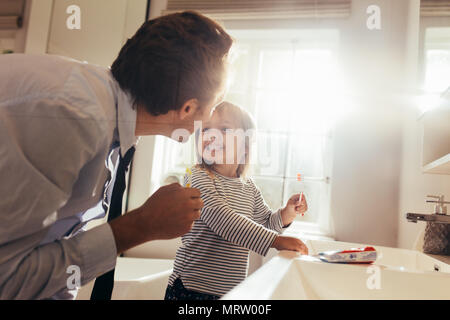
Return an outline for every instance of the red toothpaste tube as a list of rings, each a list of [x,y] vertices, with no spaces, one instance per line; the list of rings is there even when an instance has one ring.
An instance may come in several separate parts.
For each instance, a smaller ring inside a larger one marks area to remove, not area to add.
[[[364,248],[353,248],[348,250],[336,251],[330,251],[322,252],[315,256],[316,257],[323,261],[333,263],[339,263],[362,264],[370,264],[376,261],[377,257],[377,252],[374,247],[369,246]]]

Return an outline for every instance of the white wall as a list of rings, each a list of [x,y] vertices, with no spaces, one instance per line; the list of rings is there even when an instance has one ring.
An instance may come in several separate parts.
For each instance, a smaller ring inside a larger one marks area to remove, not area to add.
[[[450,176],[446,175],[440,175],[426,174],[422,173],[422,129],[419,120],[419,110],[416,108],[409,108],[406,106],[403,111],[402,154],[400,186],[398,222],[398,237],[397,246],[403,248],[413,249],[416,243],[421,243],[424,238],[419,238],[425,228],[426,223],[413,223],[407,222],[405,216],[407,212],[424,213],[431,213],[433,210],[433,206],[425,203],[426,195],[431,194],[443,194],[450,198]],[[418,11],[411,14],[411,19],[420,20],[420,25],[414,21],[410,21],[412,35],[409,36],[410,40],[408,50],[411,52],[417,52],[417,55],[410,54],[409,68],[411,72],[409,78],[421,81],[421,76],[420,72],[423,65],[418,59],[422,56],[419,53],[423,44],[424,31],[426,26],[450,26],[450,19],[444,18],[419,17]],[[414,38],[417,34],[420,37]],[[410,103],[417,103],[415,100]]]
[[[109,66],[114,60],[127,37],[132,36],[145,19],[146,0],[54,0],[51,19],[50,32],[47,50],[48,53],[61,55],[103,66]],[[66,12],[68,5],[78,5],[81,10],[81,30],[69,30],[66,26],[66,21],[69,16]]]
[[[352,74],[353,100],[357,102],[357,112],[351,114],[336,127],[335,135],[331,209],[334,222],[336,240],[366,243],[389,246],[397,246],[399,218],[402,168],[404,164],[402,150],[404,142],[403,120],[408,114],[416,112],[416,106],[409,104],[410,89],[416,85],[415,70],[417,63],[419,10],[420,4],[418,0],[409,1],[354,1],[352,12],[361,12],[371,4],[380,5],[382,14],[382,27],[380,31],[371,31],[362,27],[364,15],[352,19],[346,33],[348,38],[344,39],[346,68]]]
[[[440,175],[426,174],[422,173],[422,138],[423,132],[419,118],[420,114],[418,109],[410,108],[405,108],[403,113],[402,154],[400,188],[398,223],[398,239],[397,246],[403,248],[411,249],[416,247],[416,243],[420,245],[416,248],[422,250],[421,245],[423,242],[423,234],[426,224],[422,222],[416,223],[407,222],[405,216],[407,212],[416,213],[432,213],[434,209],[433,205],[425,202],[427,194],[435,195],[444,194],[448,200],[450,197],[450,175]],[[415,50],[423,39],[425,28],[429,26],[450,26],[450,18],[421,18],[421,19],[420,35],[422,39],[418,39],[417,43],[411,43],[411,51]],[[412,61],[413,65],[418,66],[415,77],[420,79],[420,62]]]
[[[417,240],[421,244],[421,240],[417,239],[424,229],[426,224],[422,222],[415,223],[407,222],[405,216],[407,212],[416,213],[430,213],[434,212],[434,206],[425,202],[427,194],[435,195],[444,194],[447,201],[450,199],[450,175],[442,175],[424,174],[421,169],[422,165],[422,157],[421,153],[422,143],[422,131],[418,118],[420,114],[412,112],[404,115],[403,148],[402,152],[403,156],[402,163],[402,173],[400,189],[400,201],[398,218],[399,222],[398,247],[411,249]]]

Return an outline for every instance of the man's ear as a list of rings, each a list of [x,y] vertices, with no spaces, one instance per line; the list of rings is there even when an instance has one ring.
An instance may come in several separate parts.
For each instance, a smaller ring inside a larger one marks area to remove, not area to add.
[[[189,118],[193,116],[199,109],[199,103],[197,99],[191,99],[186,101],[183,105],[178,111],[178,115],[180,120],[184,120]]]

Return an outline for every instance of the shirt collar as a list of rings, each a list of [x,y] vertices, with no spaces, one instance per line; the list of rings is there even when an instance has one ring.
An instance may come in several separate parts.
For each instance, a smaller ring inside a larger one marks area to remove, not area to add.
[[[120,151],[123,158],[125,154],[131,147],[136,145],[139,140],[139,138],[135,136],[136,123],[137,117],[137,113],[136,108],[133,107],[133,100],[130,94],[122,90],[119,85],[116,81],[114,81],[116,89],[117,117],[117,125],[118,135],[120,146]]]

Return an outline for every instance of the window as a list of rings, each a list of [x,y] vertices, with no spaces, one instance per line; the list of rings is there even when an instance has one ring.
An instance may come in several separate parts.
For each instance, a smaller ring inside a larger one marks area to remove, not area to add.
[[[423,58],[422,63],[423,67],[422,78],[422,84],[423,92],[419,100],[419,108],[422,113],[440,104],[441,102],[440,96],[446,89],[450,88],[450,26],[448,22],[444,26],[438,21],[434,23],[422,17],[421,25],[422,23]]]
[[[268,205],[274,210],[284,205],[292,194],[302,192],[307,196],[309,212],[301,219],[304,229],[313,233],[330,234],[329,221],[329,179],[331,168],[331,156],[332,122],[342,110],[340,80],[338,76],[337,58],[339,35],[338,30],[301,30],[228,30],[236,40],[235,59],[232,64],[232,75],[226,100],[239,105],[251,113],[256,121],[258,132],[253,156],[252,177],[260,189]],[[151,172],[163,172],[160,183],[171,182],[184,174],[186,167],[194,163],[193,139],[184,145],[162,138],[157,138],[155,153],[162,160],[156,164],[159,168]],[[297,181],[300,174],[301,181]]]

